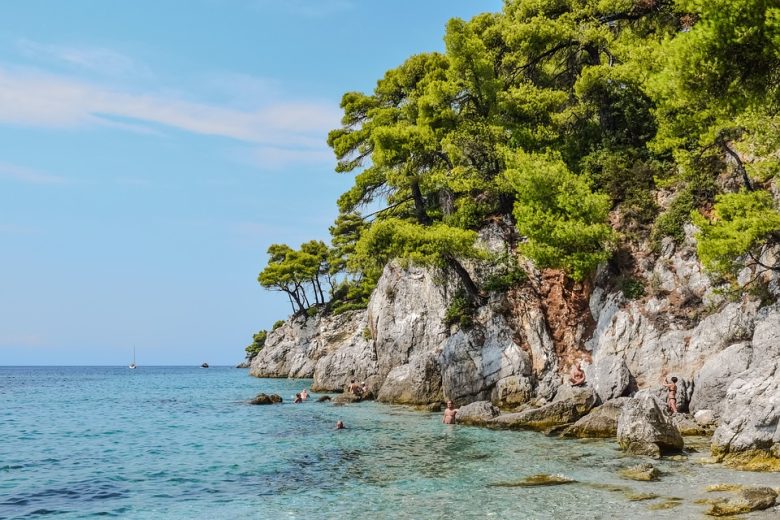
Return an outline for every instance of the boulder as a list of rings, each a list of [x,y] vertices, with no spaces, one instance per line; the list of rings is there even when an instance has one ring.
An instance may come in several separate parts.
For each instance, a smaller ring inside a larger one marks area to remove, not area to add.
[[[661,411],[655,399],[651,396],[631,399],[625,402],[618,418],[617,431],[617,438],[621,449],[633,454],[650,456],[656,458],[668,453],[678,453],[684,448],[684,442],[680,433]]]
[[[695,412],[693,416],[695,421],[701,426],[706,427],[713,426],[716,420],[713,410],[703,409]]]
[[[432,401],[441,401],[443,397],[441,389],[441,374],[437,356],[431,353],[421,353],[412,357],[408,363],[395,367],[390,371],[380,389],[378,396],[378,401],[402,404],[427,404]]]
[[[331,401],[332,397],[328,395],[324,395],[317,398],[316,402],[326,402]]]
[[[488,425],[498,428],[545,430],[575,422],[589,412],[596,404],[598,399],[591,387],[571,387],[567,385],[560,388],[553,402],[538,408],[531,409],[516,413],[501,415],[489,421]]]
[[[500,412],[498,408],[494,406],[488,401],[479,401],[460,407],[456,416],[456,423],[468,425],[484,425],[494,418],[498,416]]]
[[[615,355],[606,355],[598,359],[586,372],[587,376],[587,380],[601,400],[601,402],[605,402],[611,399],[627,395],[630,390],[631,380],[631,375],[625,361],[622,357]]]
[[[283,399],[279,395],[275,394],[268,395],[264,393],[259,393],[256,397],[252,399],[249,403],[253,405],[266,405],[282,403]]]
[[[705,435],[707,432],[690,414],[679,413],[672,415],[671,420],[672,423],[683,436],[698,436]]]
[[[623,404],[631,398],[623,397],[610,400],[595,408],[589,413],[581,418],[566,430],[563,435],[567,437],[588,438],[608,438],[615,437],[617,433],[617,423],[618,417],[622,409]]]
[[[771,487],[750,487],[744,488],[738,491],[736,496],[712,503],[706,514],[713,516],[729,516],[734,515],[767,509],[774,506],[778,495]]]
[[[348,392],[343,393],[338,395],[333,398],[332,401],[335,404],[340,404],[340,405],[360,402],[363,399],[359,396]]]
[[[695,413],[701,410],[711,410],[716,418],[721,415],[728,388],[738,375],[747,369],[752,357],[752,348],[750,342],[742,342],[730,346],[707,361],[698,372],[694,380],[694,391],[691,399],[690,408],[691,412]]]
[[[437,413],[442,411],[442,403],[440,402],[435,402],[426,406],[425,409],[429,412],[433,413]]]

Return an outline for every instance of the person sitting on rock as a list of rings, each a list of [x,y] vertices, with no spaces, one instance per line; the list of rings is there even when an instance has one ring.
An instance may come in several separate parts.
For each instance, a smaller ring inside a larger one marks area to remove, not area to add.
[[[676,377],[671,377],[671,384],[665,376],[664,385],[667,389],[668,392],[667,397],[667,403],[670,410],[672,414],[678,413],[676,401],[677,387],[676,382],[677,384],[678,378]]]
[[[353,394],[357,396],[359,396],[362,394],[362,390],[360,386],[356,383],[354,379],[352,379],[350,384],[348,387],[348,391]]]
[[[368,395],[368,389],[367,384],[364,380],[361,384],[361,395],[365,396]]]
[[[300,393],[296,393],[295,396],[295,398],[293,402],[294,404],[298,404],[303,402],[303,400]]]
[[[444,415],[442,421],[445,424],[456,424],[456,416],[458,409],[453,409],[453,402],[450,400],[448,400],[446,410],[445,408]]]
[[[569,377],[569,381],[572,386],[581,386],[585,384],[586,377],[580,366],[581,361],[577,361],[571,368]]]

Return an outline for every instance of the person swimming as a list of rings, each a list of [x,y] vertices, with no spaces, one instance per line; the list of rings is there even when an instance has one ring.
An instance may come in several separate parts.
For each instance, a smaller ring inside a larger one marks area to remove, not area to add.
[[[300,393],[296,393],[295,396],[295,398],[293,402],[294,404],[298,404],[303,402],[303,400]]]
[[[336,430],[345,429],[345,426],[342,420],[338,420],[336,424]]]

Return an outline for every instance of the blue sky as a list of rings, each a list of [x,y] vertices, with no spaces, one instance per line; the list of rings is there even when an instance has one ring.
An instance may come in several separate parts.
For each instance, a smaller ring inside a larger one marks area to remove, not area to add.
[[[327,131],[338,126],[340,96],[350,90],[370,91],[384,72],[416,53],[441,49],[445,20],[500,9],[501,0],[179,0],[126,2],[27,0],[0,4],[0,214],[0,365],[35,364],[125,364],[136,345],[139,364],[234,364],[240,360],[252,334],[289,314],[286,297],[265,291],[255,282],[269,244],[281,242],[296,246],[310,238],[328,239],[327,229],[336,215],[335,198],[351,184],[351,176],[333,173],[335,159],[325,143]]]

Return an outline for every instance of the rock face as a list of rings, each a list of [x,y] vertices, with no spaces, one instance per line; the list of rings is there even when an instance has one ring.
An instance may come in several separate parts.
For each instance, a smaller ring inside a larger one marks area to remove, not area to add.
[[[727,458],[740,452],[780,458],[780,366],[780,308],[777,303],[765,308],[756,297],[728,302],[711,284],[695,256],[694,230],[689,227],[682,245],[664,239],[659,255],[636,251],[632,276],[645,287],[645,297],[630,301],[615,286],[606,267],[601,270],[592,283],[575,284],[554,270],[539,271],[527,262],[523,264],[529,280],[506,291],[486,294],[486,303],[475,311],[471,328],[445,325],[446,310],[459,286],[456,280],[423,268],[387,264],[365,311],[353,311],[337,316],[297,317],[268,335],[264,349],[251,361],[250,374],[260,377],[313,377],[315,391],[342,391],[351,379],[367,382],[370,392],[381,401],[422,405],[452,399],[458,407],[484,400],[505,410],[522,410],[490,419],[493,426],[546,429],[580,420],[593,406],[627,396],[653,396],[664,404],[667,391],[660,385],[666,375],[679,377],[677,403],[680,411],[707,412],[707,424],[717,428],[712,447],[717,456]],[[597,410],[566,432],[573,435],[605,435],[617,428],[615,403]],[[563,398],[560,388],[570,365],[582,361],[593,396],[580,403]],[[480,241],[493,253],[506,253],[513,238],[505,224],[497,223],[480,232]],[[491,265],[464,265],[476,280],[483,283],[491,273]],[[767,286],[773,299],[780,297],[780,276],[773,275]],[[665,421],[647,419],[648,424],[659,426]],[[751,272],[739,279],[750,280]]]
[[[721,416],[728,388],[738,375],[746,370],[750,364],[752,356],[752,347],[750,342],[740,342],[730,346],[707,361],[695,377],[695,390],[690,406],[691,412],[695,413],[701,410],[711,410],[716,417]]]
[[[627,366],[623,358],[616,355],[605,355],[596,362],[589,371],[587,379],[593,387],[602,402],[619,397],[625,396],[630,389],[631,381],[631,375]]]
[[[257,377],[276,377],[309,378],[315,376],[315,366],[320,359],[344,347],[358,347],[362,338],[362,324],[366,322],[364,313],[355,311],[325,318],[318,316],[312,318],[298,317],[269,333],[264,347],[251,362],[250,375]],[[371,368],[370,357],[352,367],[356,373],[349,375],[362,380],[367,379]],[[337,390],[343,387],[331,388],[320,386],[320,390]]]
[[[680,452],[684,446],[682,437],[675,427],[662,413],[655,399],[650,396],[646,396],[638,399],[631,399],[624,404],[618,418],[617,431],[617,438],[621,448],[630,453],[658,458],[663,454]]]
[[[743,452],[754,450],[763,450],[777,458],[780,453],[780,309],[773,307],[762,311],[760,318],[757,322],[752,340],[752,358],[748,369],[738,374],[728,387],[724,404],[721,421],[713,438],[713,448],[716,454],[724,458]]]

